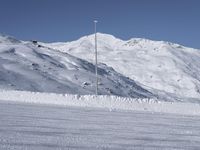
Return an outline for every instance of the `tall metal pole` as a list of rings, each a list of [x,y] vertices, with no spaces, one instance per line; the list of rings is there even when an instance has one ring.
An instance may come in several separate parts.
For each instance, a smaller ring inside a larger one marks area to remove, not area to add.
[[[97,27],[96,26],[98,21],[96,20],[94,20],[94,24],[95,38],[95,66],[96,80],[96,95],[98,95],[98,67],[97,64],[98,66],[97,59],[97,36],[96,29]]]

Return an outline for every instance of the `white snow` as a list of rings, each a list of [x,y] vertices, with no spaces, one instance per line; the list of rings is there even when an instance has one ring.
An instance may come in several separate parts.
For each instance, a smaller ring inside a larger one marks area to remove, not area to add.
[[[93,64],[65,53],[52,49],[30,41],[25,42],[16,40],[9,36],[0,36],[0,89],[23,90],[38,92],[52,92],[57,93],[80,94],[91,94],[95,93],[95,68]],[[129,97],[153,97],[153,94],[149,92],[143,88],[139,84],[117,72],[104,64],[99,64],[98,70],[99,86],[99,94],[110,95],[115,95]]]
[[[180,100],[187,99],[196,99],[198,102],[200,98],[200,50],[190,48],[177,44],[161,41],[154,41],[146,39],[138,38],[133,38],[127,41],[124,41],[107,34],[97,33],[98,41],[98,54],[99,61],[108,65],[112,67],[117,71],[130,78],[140,83],[143,87],[148,89],[153,92],[158,94],[163,93],[161,97],[172,97]],[[43,44],[49,47],[57,49],[63,52],[67,52],[77,57],[93,62],[94,60],[94,35],[91,35],[80,38],[79,40],[70,42],[62,43],[55,43]]]
[[[40,104],[55,105],[66,106],[87,107],[102,108],[106,108],[110,110],[129,110],[134,111],[132,110],[143,111],[151,112],[170,113],[186,115],[200,115],[200,106],[199,104],[191,103],[169,102],[158,101],[157,99],[139,98],[137,99],[121,97],[113,96],[108,96],[104,95],[100,96],[88,95],[77,95],[61,94],[49,93],[45,93],[22,91],[9,91],[1,90],[0,93],[0,100],[3,101],[11,101],[20,102],[31,103]]]
[[[98,150],[102,149],[111,150],[120,150],[124,149],[128,150],[139,149],[151,150],[162,149],[172,150],[185,149],[200,149],[200,116],[188,116],[182,115],[153,113],[133,111],[108,111],[103,109],[89,108],[83,108],[56,106],[22,104],[24,103],[6,102],[0,101],[0,149],[5,150],[75,150],[79,149],[84,150]]]
[[[0,149],[36,149],[40,150],[81,149],[179,149],[199,149],[200,145],[200,123],[199,119],[200,115],[200,53],[198,50],[167,42],[136,38],[125,41],[118,39],[111,35],[103,34],[98,33],[98,39],[99,59],[103,64],[99,64],[99,79],[100,95],[94,96],[95,77],[94,66],[92,63],[94,59],[94,40],[93,35],[83,37],[76,41],[65,43],[52,43],[50,44],[26,42],[17,40],[11,36],[0,35]]]
[[[161,41],[152,41],[147,39],[135,38],[125,41],[118,39],[111,35],[98,33],[98,40],[99,64],[99,93],[103,95],[114,95],[127,97],[144,98],[157,98],[161,101],[178,102],[191,102],[200,103],[200,51],[195,49],[185,47],[177,44]],[[95,88],[94,57],[94,35],[85,36],[76,41],[64,43],[33,43],[29,41],[19,41],[12,37],[0,35],[0,89],[29,91],[38,92],[64,93],[86,95],[95,93]]]

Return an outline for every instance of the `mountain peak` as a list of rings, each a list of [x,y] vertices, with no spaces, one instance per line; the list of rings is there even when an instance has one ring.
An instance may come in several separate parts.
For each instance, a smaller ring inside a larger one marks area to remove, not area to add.
[[[161,47],[178,48],[180,48],[185,47],[179,44],[174,43],[165,41],[158,41],[145,38],[132,38],[128,40],[123,40],[114,36],[110,34],[97,32],[97,39],[98,45],[105,45],[111,47],[118,45],[119,46],[130,46],[149,47],[149,46],[152,47],[156,48]],[[84,43],[84,42],[87,43],[93,44],[94,42],[94,34],[89,34],[91,35],[84,36],[77,40],[78,41]]]
[[[122,40],[118,38],[117,38],[114,36],[110,34],[102,33],[98,32],[96,33],[97,35],[98,40],[102,41],[101,40],[107,41],[105,40],[111,41],[118,40]],[[84,36],[81,38],[79,39],[85,39],[85,38],[94,40],[94,38],[95,34],[89,34],[91,35]]]

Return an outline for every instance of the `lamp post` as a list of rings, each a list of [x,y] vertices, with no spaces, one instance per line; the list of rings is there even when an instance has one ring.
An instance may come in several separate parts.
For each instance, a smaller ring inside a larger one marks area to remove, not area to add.
[[[98,66],[97,61],[97,32],[96,34],[97,22],[99,21],[95,20],[94,21],[94,29],[95,35],[94,33],[95,37],[95,67],[96,81],[96,89],[95,92],[97,96],[98,94],[98,68],[97,64]]]

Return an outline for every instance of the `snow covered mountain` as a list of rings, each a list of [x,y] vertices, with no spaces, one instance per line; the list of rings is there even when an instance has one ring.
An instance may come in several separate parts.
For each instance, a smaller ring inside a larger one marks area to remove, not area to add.
[[[145,88],[159,95],[160,98],[181,100],[181,101],[185,101],[186,99],[191,101],[200,99],[200,51],[196,49],[185,47],[181,45],[162,41],[152,41],[147,39],[135,38],[125,41],[114,37],[114,36],[106,34],[99,33],[97,34],[98,40],[98,57],[100,62],[112,67],[117,71],[130,78],[142,84],[144,88]],[[94,63],[94,35],[89,35],[81,38],[76,41],[60,43],[50,43],[45,45],[49,47],[58,49],[63,52],[66,52],[75,56],[86,60]]]
[[[94,94],[95,88],[95,68],[93,64],[85,60],[77,58],[66,53],[46,47],[41,45],[36,42],[26,41],[28,42],[17,40],[14,38],[4,35],[0,35],[0,89],[21,90],[35,91],[46,92],[67,93],[74,94]],[[114,95],[130,97],[152,97],[153,95],[132,80],[118,73],[110,67],[109,67],[104,64],[99,64],[99,94]]]

